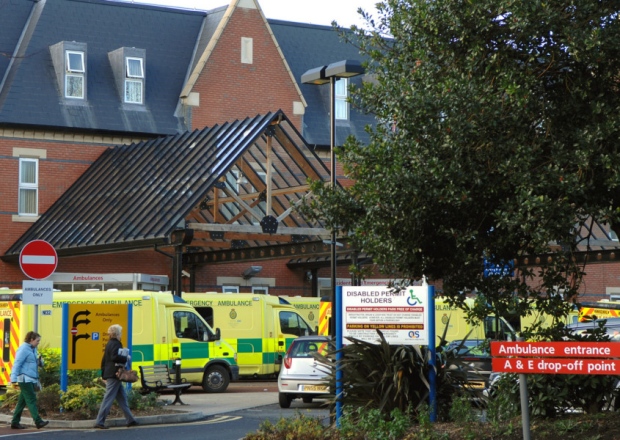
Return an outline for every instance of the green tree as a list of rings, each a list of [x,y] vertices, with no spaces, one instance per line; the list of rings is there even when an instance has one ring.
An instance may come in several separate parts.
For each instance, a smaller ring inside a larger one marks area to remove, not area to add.
[[[566,299],[577,294],[585,269],[572,263],[579,233],[593,221],[614,225],[620,221],[620,25],[618,17],[619,2],[608,0],[431,0],[385,0],[373,15],[365,14],[371,30],[353,29],[342,37],[358,45],[373,79],[353,92],[353,103],[377,116],[379,123],[371,132],[371,142],[364,146],[351,137],[337,156],[355,185],[332,191],[327,184],[317,182],[312,185],[317,198],[304,208],[352,239],[357,248],[371,254],[383,273],[444,280],[444,294],[458,302],[459,292],[475,289],[483,293],[501,315],[514,308],[513,292],[520,294],[522,313],[536,300],[538,310],[561,315],[564,302],[551,292],[564,289]],[[520,277],[482,276],[484,260],[502,266],[519,256],[544,254],[560,249],[552,263],[532,270],[521,269]]]

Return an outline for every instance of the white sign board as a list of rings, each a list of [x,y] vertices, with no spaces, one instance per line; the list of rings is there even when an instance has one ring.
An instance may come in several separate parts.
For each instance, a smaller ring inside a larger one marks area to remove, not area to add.
[[[342,327],[343,343],[347,344],[346,337],[351,337],[371,343],[376,343],[380,341],[376,329],[380,330],[390,345],[429,345],[429,310],[431,306],[429,302],[429,286],[414,286],[399,290],[383,287],[366,286],[364,287],[342,287]]]
[[[53,302],[53,281],[43,281],[23,280],[22,287],[22,304],[47,305],[51,305]]]

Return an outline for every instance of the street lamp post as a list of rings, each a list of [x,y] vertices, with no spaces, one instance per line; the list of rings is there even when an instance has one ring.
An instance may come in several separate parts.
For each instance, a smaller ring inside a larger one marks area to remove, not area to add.
[[[325,66],[321,66],[309,70],[302,75],[301,82],[305,84],[323,85],[329,83],[330,85],[330,157],[331,165],[330,182],[333,191],[336,187],[336,166],[335,143],[336,126],[335,121],[335,85],[337,80],[356,76],[364,73],[364,69],[360,62],[356,60],[343,60]],[[336,273],[337,269],[336,258],[336,231],[332,226],[331,239],[331,293],[332,317],[330,320],[329,333],[334,337],[336,333],[335,316],[338,311],[336,308]]]
[[[332,190],[336,189],[336,170],[335,137],[336,130],[335,117],[335,84],[338,79],[353,77],[364,73],[364,69],[360,62],[355,60],[343,60],[328,65],[310,69],[301,76],[301,83],[315,85],[330,84],[330,154],[331,166],[330,181]],[[337,268],[336,255],[336,229],[332,224],[331,239],[331,297],[332,315],[329,326],[329,333],[336,339],[336,348],[340,354],[342,346],[342,337],[336,324],[341,302],[337,300],[336,285],[336,272]],[[342,390],[342,373],[339,366],[340,356],[336,358],[336,422],[338,422],[342,408],[339,396]]]

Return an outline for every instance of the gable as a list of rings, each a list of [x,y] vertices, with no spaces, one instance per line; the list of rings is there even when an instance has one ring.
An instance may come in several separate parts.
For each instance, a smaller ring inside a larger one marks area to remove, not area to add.
[[[299,88],[293,77],[262,12],[254,0],[233,1],[222,16],[221,20],[195,66],[181,96],[187,96],[191,93],[199,95],[199,105],[191,109],[193,127],[210,126],[216,121],[242,117],[246,115],[282,109],[286,112],[297,127],[301,127],[301,118],[305,104]]]

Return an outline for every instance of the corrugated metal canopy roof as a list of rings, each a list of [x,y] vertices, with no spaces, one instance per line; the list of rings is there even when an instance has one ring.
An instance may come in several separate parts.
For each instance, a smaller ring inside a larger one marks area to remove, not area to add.
[[[173,231],[186,228],[194,231],[193,250],[210,251],[240,247],[267,246],[278,243],[304,240],[316,240],[328,234],[321,225],[309,223],[291,208],[308,194],[307,178],[328,180],[329,172],[319,157],[311,150],[283,112],[279,111],[256,117],[181,134],[108,149],[93,164],[8,250],[2,259],[8,261],[16,259],[24,245],[34,239],[46,240],[54,246],[60,257],[171,246]],[[260,224],[269,213],[267,227],[278,228],[264,231]]]

